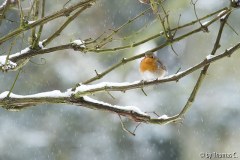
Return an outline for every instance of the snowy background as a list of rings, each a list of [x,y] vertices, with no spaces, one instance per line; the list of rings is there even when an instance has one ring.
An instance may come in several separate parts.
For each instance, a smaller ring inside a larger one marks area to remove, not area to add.
[[[0,108],[0,159],[7,160],[17,159],[22,160],[37,160],[54,159],[59,160],[74,159],[102,159],[106,160],[119,159],[161,159],[170,160],[175,159],[182,160],[203,159],[198,155],[202,152],[236,153],[240,157],[240,71],[240,50],[228,58],[223,59],[211,65],[194,103],[185,116],[184,124],[168,124],[163,126],[144,124],[140,125],[136,132],[136,138],[122,130],[118,116],[77,106],[65,105],[43,105],[32,107],[20,112],[11,112]],[[110,53],[83,53],[70,50],[65,50],[47,54],[33,58],[34,62],[41,63],[41,58],[45,58],[47,62],[45,66],[37,66],[30,62],[24,67],[25,73],[21,73],[14,89],[13,93],[24,95],[54,90],[65,91],[79,83],[95,76],[95,68],[99,73],[104,71],[121,60],[144,52],[164,42],[164,38],[158,38],[138,47]],[[85,11],[63,31],[61,35],[52,42],[48,47],[69,43],[68,35],[74,33],[71,37],[75,39],[96,38],[105,31],[117,28],[149,7],[148,5],[139,3],[138,0],[99,0],[96,5]],[[183,78],[177,83],[173,82],[145,88],[146,96],[138,89],[127,91],[125,94],[121,92],[110,92],[117,99],[113,99],[107,94],[103,93],[97,94],[92,98],[116,105],[137,106],[143,111],[155,111],[161,115],[165,114],[171,116],[179,113],[184,106],[199,76],[200,70]],[[220,22],[216,22],[209,27],[210,33],[198,33],[172,45],[179,55],[178,57],[173,53],[170,47],[166,47],[156,53],[166,66],[170,75],[175,73],[181,67],[183,71],[203,60],[211,51],[215,42]],[[170,22],[173,28],[177,26],[178,16],[182,15],[180,25],[190,22],[195,20],[194,12],[189,0],[176,1],[168,0],[164,4],[170,12]],[[100,80],[93,82],[93,84],[101,82],[133,82],[141,79],[138,70],[140,59],[122,66],[108,74]],[[196,6],[198,17],[202,17],[229,5],[227,0],[199,0]],[[114,37],[119,38],[132,34],[157,17],[149,12],[126,27]],[[160,22],[156,22],[137,36],[124,42],[118,41],[106,47],[112,48],[139,41],[156,34],[162,30]],[[217,52],[218,54],[239,42],[239,37],[226,25],[221,41],[221,47]],[[10,90],[16,76],[17,72],[0,73],[0,93]],[[67,17],[62,17],[44,25],[42,41],[50,35],[65,21]],[[46,1],[46,16],[62,8],[66,0]],[[0,29],[1,37],[6,34],[18,28],[17,24],[5,20]],[[240,34],[239,12],[237,9],[230,17],[228,23]],[[18,22],[19,17],[18,10],[7,12],[7,18]],[[137,124],[123,117],[126,128],[133,131]],[[177,36],[181,35],[199,27],[198,23],[192,26],[178,31]],[[19,52],[21,42],[19,37],[18,42],[11,53]],[[4,52],[4,48],[8,50],[11,40],[1,46],[0,53]],[[29,0],[24,0],[23,7],[29,7]],[[26,33],[25,37],[26,41],[30,33]],[[77,0],[72,0],[69,4],[73,4]],[[25,43],[23,48],[29,46]],[[1,5],[4,0],[0,0]]]

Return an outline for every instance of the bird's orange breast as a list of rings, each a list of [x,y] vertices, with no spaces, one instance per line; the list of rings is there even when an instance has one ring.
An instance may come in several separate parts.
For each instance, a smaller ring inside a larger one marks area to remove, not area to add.
[[[156,64],[156,60],[152,58],[146,58],[141,61],[140,70],[141,72],[145,72],[147,70],[151,72],[156,72],[158,68]]]

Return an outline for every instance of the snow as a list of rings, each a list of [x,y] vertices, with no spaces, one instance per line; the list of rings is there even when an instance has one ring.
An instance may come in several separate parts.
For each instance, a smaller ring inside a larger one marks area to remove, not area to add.
[[[37,21],[28,21],[28,24],[32,24],[33,23]]]
[[[30,48],[28,47],[24,49],[19,52],[16,53],[9,56],[11,58],[19,56],[19,55],[27,53],[29,50],[30,52]]]
[[[33,98],[48,97],[69,97],[71,95],[70,92],[66,92],[62,93],[62,92],[58,90],[53,90],[55,91],[45,92],[39,93],[31,95],[19,95],[12,93],[10,95],[11,98]],[[10,91],[6,91],[0,94],[0,98],[5,98],[9,92]]]
[[[40,49],[47,49],[45,48],[44,47],[42,43],[46,40],[46,39],[42,41],[40,41],[38,45],[40,45],[38,46],[42,48]]]
[[[13,68],[14,68],[18,65],[17,64],[9,60],[8,61],[5,69],[7,70]],[[4,68],[4,67],[6,60],[7,56],[0,56],[0,68],[1,66],[3,70]]]
[[[80,86],[76,88],[76,91],[74,92],[80,92],[78,91],[83,92],[89,90],[100,88],[108,86],[117,87],[119,87],[129,85],[134,85],[140,83],[140,81],[136,81],[131,83],[129,82],[118,83],[110,82],[103,82],[96,84],[90,85],[86,85],[80,84]]]
[[[5,0],[5,1],[0,7],[1,8],[3,8],[6,4],[7,0]]]
[[[212,55],[209,55],[205,58],[208,60],[216,56]]]
[[[205,25],[211,21],[207,21],[203,23],[201,24],[204,25]]]
[[[71,89],[68,89],[67,92],[62,93],[61,91],[57,90],[52,91],[48,92],[44,92],[31,95],[19,95],[12,93],[10,95],[11,98],[33,98],[50,97],[70,97],[73,92],[72,93]],[[133,111],[143,115],[147,115],[147,114],[143,112],[138,108],[134,106],[123,106],[111,105],[111,104],[100,101],[95,100],[87,96],[83,96],[84,100],[90,102],[104,105],[106,106],[115,108],[123,110]],[[1,92],[0,97],[1,99],[5,98],[8,95],[9,91],[6,91],[2,93]]]
[[[225,18],[227,14],[225,14],[221,16],[221,19],[224,19]],[[225,12],[226,10],[223,11],[218,14],[218,16],[219,16]]]
[[[71,42],[81,46],[82,47],[86,48],[86,47],[83,43],[85,42],[81,40],[75,40]]]
[[[118,86],[133,85],[138,83],[141,81],[136,81],[132,83],[126,82],[122,83],[118,83],[104,82],[98,84],[92,85],[82,85],[78,87],[77,87],[75,91],[71,91],[71,88],[66,91],[67,92],[62,92],[58,90],[56,90],[48,92],[44,92],[36,94],[30,95],[19,95],[11,93],[10,97],[15,98],[25,98],[42,97],[68,97],[72,95],[70,94],[74,94],[80,91],[81,92],[87,91],[93,89],[101,88],[107,86]],[[0,94],[0,98],[3,98],[7,96],[8,92],[9,91],[6,91]]]
[[[83,96],[84,100],[90,102],[104,105],[110,107],[124,110],[133,111],[143,115],[147,115],[147,114],[143,112],[138,108],[134,106],[125,106],[111,105],[111,104],[96,100],[91,98],[87,96]]]
[[[231,50],[233,47],[231,47],[227,49],[227,51]]]
[[[222,11],[217,15],[219,16],[225,12],[227,10],[224,10]]]
[[[171,118],[166,115],[161,115],[163,116],[158,117],[158,119],[164,119],[164,120],[169,118]]]

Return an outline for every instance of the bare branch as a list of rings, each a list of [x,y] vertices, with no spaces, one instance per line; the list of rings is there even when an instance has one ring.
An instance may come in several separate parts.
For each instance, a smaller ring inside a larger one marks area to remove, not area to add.
[[[33,23],[29,24],[24,27],[21,27],[6,35],[0,38],[0,45],[10,39],[19,34],[23,33],[23,32],[40,25],[42,25],[54,19],[58,18],[62,16],[66,16],[70,14],[73,11],[79,8],[90,4],[91,3],[98,1],[96,0],[86,0],[84,1],[83,1],[76,3],[72,5],[67,8],[65,8],[48,16],[45,17],[38,20]]]

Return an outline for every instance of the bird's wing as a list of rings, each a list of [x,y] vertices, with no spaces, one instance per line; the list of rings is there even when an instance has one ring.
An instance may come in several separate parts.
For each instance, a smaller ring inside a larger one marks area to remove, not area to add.
[[[158,58],[156,63],[160,65],[157,66],[160,67],[164,70],[167,71],[167,69],[165,65],[164,65]]]

